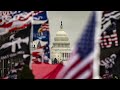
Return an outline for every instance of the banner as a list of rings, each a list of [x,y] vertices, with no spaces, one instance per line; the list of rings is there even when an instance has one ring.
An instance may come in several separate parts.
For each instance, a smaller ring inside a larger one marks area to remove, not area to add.
[[[1,40],[0,45],[0,62],[1,70],[0,68],[2,75],[1,73],[1,77],[4,77],[10,73],[10,71],[15,70],[15,66],[18,66],[18,64],[29,64],[30,60],[30,38],[31,24],[29,24],[29,26],[21,30],[17,30],[16,32],[10,32],[6,34],[2,35],[0,35],[0,42]]]
[[[112,11],[110,12],[105,12],[104,14],[104,18],[102,19],[104,23],[102,24],[104,27],[104,29],[101,35],[100,50],[100,75],[102,79],[119,79],[120,77],[120,60],[119,62],[120,56],[119,57],[120,53],[120,36],[119,38],[120,34],[120,17],[119,19],[120,13],[116,11]]]
[[[31,75],[32,79],[33,77],[32,73],[29,69],[29,65],[31,57],[30,56],[30,41],[32,41],[30,37],[32,35],[31,33],[32,31],[30,30],[33,30],[33,46],[36,45],[36,46],[33,51],[37,50],[39,58],[40,60],[41,58],[42,62],[48,63],[49,61],[50,56],[49,49],[49,27],[48,23],[47,12],[45,11],[0,11],[0,50],[0,77],[2,78],[6,77],[9,79],[14,79],[19,78],[17,79],[30,78],[30,73]],[[27,72],[26,70],[27,67]],[[29,75],[26,74],[28,74],[29,72]],[[33,57],[34,59],[34,56]],[[36,59],[36,56],[35,57]],[[37,59],[38,61],[38,58]]]
[[[33,69],[33,73],[35,77],[35,79],[55,79],[60,70],[63,68],[63,64],[56,64],[52,65],[54,64],[50,64],[40,63],[42,64],[37,65],[39,64],[32,64]]]
[[[7,32],[22,28],[26,27],[27,25],[27,23],[32,22],[34,14],[35,15],[37,15],[43,11],[0,11],[0,34],[7,33]]]
[[[33,16],[33,52],[37,52],[40,54],[37,56],[33,56],[33,61],[44,62],[45,63],[49,63],[50,56],[49,45],[49,39],[50,35],[49,30],[49,22],[47,16],[47,12],[46,11],[42,11],[44,12],[40,12],[39,14]]]

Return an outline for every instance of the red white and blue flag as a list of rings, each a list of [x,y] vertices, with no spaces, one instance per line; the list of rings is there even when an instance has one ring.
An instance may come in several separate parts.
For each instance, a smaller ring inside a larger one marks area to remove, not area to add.
[[[2,32],[6,33],[10,31],[13,31],[17,29],[22,29],[26,27],[27,27],[29,22],[32,22],[33,18],[33,16],[38,15],[38,14],[44,12],[42,11],[0,11],[0,32]]]
[[[33,52],[39,51],[42,50],[40,53],[41,53],[40,56],[42,60],[40,61],[47,62],[48,64],[50,57],[50,51],[49,47],[50,43],[50,39],[49,24],[49,20],[47,16],[47,11],[44,11],[36,15],[34,15],[33,20],[33,44],[34,48],[33,46]]]
[[[95,31],[96,25],[96,14],[97,13],[93,12],[91,17],[90,18],[90,19],[87,26],[86,25],[86,29],[82,32],[84,32],[81,38],[79,39],[75,48],[71,55],[71,56],[68,61],[60,72],[57,76],[56,78],[59,79],[92,79],[93,75],[93,60],[94,44]]]

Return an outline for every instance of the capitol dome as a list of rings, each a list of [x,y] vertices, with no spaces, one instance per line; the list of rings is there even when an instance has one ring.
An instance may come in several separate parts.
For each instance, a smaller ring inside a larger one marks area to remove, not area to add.
[[[57,32],[56,35],[57,36],[67,36],[66,32],[62,30],[61,30]]]
[[[63,30],[62,21],[61,24],[60,29],[56,34],[56,38],[55,36],[54,40],[59,42],[60,41],[69,41],[69,39],[67,33]]]
[[[58,30],[55,37],[54,38],[53,46],[51,48],[51,54],[52,60],[53,62],[56,58],[59,63],[67,60],[70,56],[71,49],[70,48],[70,43],[69,38],[67,34],[63,29],[63,26],[61,21],[61,24],[59,32]]]

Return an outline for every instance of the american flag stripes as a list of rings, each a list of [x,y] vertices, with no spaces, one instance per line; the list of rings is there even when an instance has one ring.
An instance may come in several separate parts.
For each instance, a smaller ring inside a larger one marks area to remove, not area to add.
[[[43,12],[44,11],[1,11],[0,14],[1,18],[0,16],[0,30],[4,31],[3,30],[5,31],[6,29],[6,34],[8,31],[12,31],[17,29],[21,29],[28,26],[29,22],[31,22],[33,18],[34,15],[37,15]]]
[[[91,18],[90,16],[90,21],[89,21],[87,26],[86,27],[82,36],[78,41],[78,42],[74,50],[71,55],[71,56],[68,61],[60,72],[56,78],[59,79],[92,79],[93,75],[93,59],[94,43],[95,32],[96,26],[96,12],[93,12]]]

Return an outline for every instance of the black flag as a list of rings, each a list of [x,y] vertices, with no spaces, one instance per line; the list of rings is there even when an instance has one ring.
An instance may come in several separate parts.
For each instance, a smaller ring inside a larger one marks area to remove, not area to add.
[[[25,65],[29,66],[30,60],[30,36],[31,28],[31,24],[32,23],[28,24],[28,26],[19,30],[16,29],[15,31],[9,32],[3,35],[0,35],[0,64],[1,78],[3,78],[7,76],[11,79],[16,79],[18,78],[18,74],[17,76],[18,72],[20,74],[24,68],[22,68],[26,66]]]
[[[120,71],[119,66],[120,68],[120,60],[119,62],[120,56],[119,57],[120,53],[120,36],[119,38],[120,34],[120,20],[119,15],[120,17],[120,11],[111,11],[109,12],[103,12],[102,23],[102,29],[103,31],[101,35],[100,50],[100,74],[101,78],[106,79],[116,79],[120,78]]]

